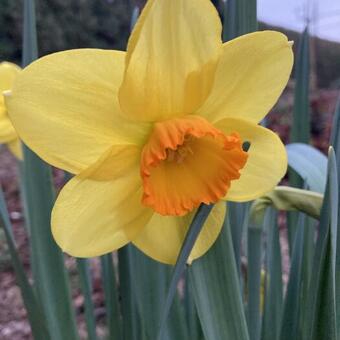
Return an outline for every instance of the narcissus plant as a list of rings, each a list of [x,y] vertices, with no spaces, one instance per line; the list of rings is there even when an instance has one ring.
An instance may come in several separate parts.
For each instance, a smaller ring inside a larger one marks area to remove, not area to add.
[[[98,256],[116,249],[130,242],[154,259],[166,263],[174,263],[190,223],[198,206],[202,203],[215,205],[198,238],[190,256],[190,261],[204,254],[212,245],[220,232],[226,212],[225,200],[241,202],[254,199],[273,189],[286,172],[287,160],[284,146],[276,134],[258,124],[277,101],[289,78],[293,62],[291,45],[283,34],[271,31],[252,33],[223,44],[221,40],[221,23],[215,9],[209,0],[149,0],[140,17],[130,38],[126,52],[92,49],[82,49],[59,52],[39,59],[21,72],[6,100],[10,116],[19,135],[26,144],[47,162],[77,175],[60,191],[52,213],[52,232],[57,242],[64,251],[78,257]],[[247,142],[250,148],[245,151],[243,146]]]
[[[8,116],[3,94],[2,93],[11,89],[14,81],[21,69],[16,65],[12,63],[6,62],[2,62],[0,65],[0,144],[6,144],[10,150],[19,160],[22,156],[21,149],[21,144],[17,134]]]

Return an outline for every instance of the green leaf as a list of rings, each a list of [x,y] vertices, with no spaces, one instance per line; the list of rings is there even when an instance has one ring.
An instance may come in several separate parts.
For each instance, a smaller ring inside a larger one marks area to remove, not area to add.
[[[139,314],[137,302],[135,298],[134,289],[134,282],[135,280],[133,263],[132,246],[128,245],[118,250],[119,270],[119,278],[121,298],[121,306],[123,326],[123,339],[134,340],[145,340],[145,334],[142,329],[140,316]]]
[[[295,143],[286,145],[289,166],[302,178],[305,184],[310,190],[315,191],[320,193],[324,193],[326,183],[327,169],[327,157],[318,150],[310,145],[299,143]]]
[[[266,212],[264,223],[264,229],[267,233],[266,275],[265,284],[265,292],[263,318],[262,335],[261,340],[277,340],[279,337],[281,323],[283,300],[282,266],[281,249],[280,244],[279,227],[277,223],[277,213],[273,208],[269,208]]]
[[[37,290],[38,296],[45,313],[52,339],[77,339],[77,336],[69,285],[64,265],[64,260],[63,255],[55,243],[52,236],[50,226],[50,215],[54,200],[54,194],[52,188],[51,171],[49,167],[30,150],[24,147],[25,167],[25,179],[28,210],[31,229],[31,237],[32,257],[34,272],[34,284]]]
[[[105,255],[100,257],[101,264],[102,270],[102,278],[104,290],[105,302],[106,316],[106,320],[108,331],[107,340],[122,340],[122,334],[121,317],[119,309],[117,281],[115,275],[115,269],[113,265],[112,258],[112,253]]]
[[[324,196],[318,193],[300,189],[283,186],[277,186],[274,190],[254,201],[251,207],[250,214],[250,221],[254,221],[251,223],[261,224],[263,220],[266,208],[272,206],[279,210],[290,211],[298,211],[303,212],[316,219],[319,219]]]
[[[333,145],[336,156],[337,165],[336,166],[339,174],[340,168],[340,96],[339,98],[336,107],[335,113],[332,126],[331,145]],[[337,241],[336,264],[336,300],[337,322],[337,331],[340,335],[340,235],[338,232]],[[338,215],[338,226],[340,219],[340,209]],[[339,199],[340,201],[340,196]]]
[[[138,6],[134,6],[133,10],[132,11],[130,26],[130,31],[132,32],[133,29],[137,21],[140,14],[140,11]]]
[[[224,340],[229,339],[248,340],[249,338],[242,300],[238,275],[234,255],[230,227],[226,221],[219,237],[213,246],[204,256],[193,262],[188,270],[191,289],[195,302],[205,339],[208,340]]]
[[[340,159],[339,155],[340,149],[340,96],[339,96],[336,107],[333,120],[332,127],[332,132],[330,141],[330,145],[332,145],[336,154],[337,160],[337,167],[339,170],[340,166]]]
[[[136,301],[141,322],[145,333],[146,339],[155,339],[159,328],[155,327],[160,324],[160,318],[162,314],[163,305],[166,298],[169,283],[171,279],[172,267],[168,265],[162,264],[155,261],[145,255],[132,245],[131,250],[134,276],[133,287],[133,292]],[[163,335],[162,340],[166,340],[179,339],[184,340],[188,339],[188,334],[184,317],[184,310],[180,303],[178,292],[176,291],[173,304],[171,308],[168,320]]]
[[[184,301],[186,318],[188,326],[188,331],[190,339],[204,340],[204,337],[200,323],[197,312],[193,297],[193,293],[191,289],[189,273],[187,271],[185,281]]]
[[[249,209],[250,205],[249,202],[245,203],[228,202],[228,209],[227,209],[230,225],[234,251],[236,263],[238,271],[241,276],[241,246],[243,234],[244,231],[248,222]]]
[[[261,311],[260,306],[261,284],[261,272],[262,250],[262,242],[263,220],[258,220],[251,218],[248,225],[247,242],[248,247],[247,288],[248,295],[247,314],[247,321],[250,340],[257,340],[260,338],[261,330]]]
[[[24,10],[23,17],[24,15],[23,32],[23,49],[22,54],[23,52],[22,62],[24,67],[30,64],[30,63],[38,58],[38,51],[37,38],[36,25],[35,0],[26,0],[24,3]]]
[[[50,338],[47,328],[45,316],[39,303],[29,282],[17,251],[9,217],[2,189],[0,187],[0,225],[4,230],[5,235],[13,266],[16,277],[17,283],[19,285],[24,304],[27,312],[27,316],[30,323],[31,329],[35,340],[49,340]]]
[[[118,290],[112,258],[112,254],[111,253],[100,257],[101,262],[102,274],[102,278],[104,290],[106,313],[106,319],[108,331],[107,340],[122,340],[121,317],[119,308],[118,295]]]
[[[187,233],[178,257],[173,271],[169,288],[167,296],[162,312],[160,322],[159,330],[157,338],[159,340],[163,340],[163,335],[165,330],[166,322],[173,300],[176,295],[178,283],[183,273],[190,254],[193,248],[197,238],[204,225],[204,224],[210,213],[214,205],[209,205],[201,204],[196,213]]]
[[[96,324],[94,312],[94,308],[92,300],[92,286],[90,270],[89,265],[89,259],[83,259],[77,258],[77,265],[80,285],[82,293],[84,298],[85,316],[86,323],[88,335],[88,340],[97,340],[96,331]]]
[[[300,214],[299,217],[294,245],[291,258],[291,265],[288,284],[285,299],[282,323],[280,336],[280,340],[284,340],[288,338],[292,340],[296,340],[301,339],[299,319],[300,321],[301,305],[303,303],[302,296],[303,292],[302,291],[303,263],[304,235],[306,231],[306,219],[304,215]]]
[[[290,143],[304,143],[308,144],[310,140],[310,130],[311,128],[310,123],[309,100],[310,76],[310,59],[309,36],[308,28],[307,26],[301,37],[295,64],[295,72],[294,76],[295,80],[295,88],[293,113],[290,136]],[[297,213],[288,213],[288,234],[289,248],[291,253],[293,247],[297,221]],[[294,170],[290,169],[289,174],[289,184],[295,187],[301,188],[305,187],[302,179]]]
[[[309,38],[308,28],[306,28],[301,37],[301,40],[299,44],[299,48],[295,64],[295,88],[294,105],[292,126],[290,139],[292,143],[298,142],[299,143],[304,143],[308,144],[310,140],[310,123],[309,100],[310,61]]]
[[[337,340],[336,309],[336,304],[337,298],[335,294],[336,284],[336,255],[337,235],[338,213],[338,200],[339,196],[336,160],[334,150],[330,147],[329,156],[327,183],[324,203],[321,211],[319,234],[315,250],[313,269],[309,287],[309,298],[305,307],[303,325],[303,340]]]
[[[223,29],[223,41],[227,41],[235,38],[244,34],[251,32],[256,31],[258,26],[257,21],[257,0],[229,0],[225,2],[224,20]]]
[[[50,217],[51,211],[54,201],[54,193],[52,185],[51,169],[42,160],[24,145],[24,180],[26,199],[30,223],[32,256],[33,266],[34,284],[37,291],[39,300],[46,316],[49,332],[52,339],[59,340],[70,339],[78,339],[69,285],[64,265],[64,260],[63,255],[55,243],[52,236],[50,226]],[[34,2],[33,0],[25,0],[24,5],[23,64],[23,66],[26,66],[37,57],[37,44]]]
[[[28,234],[28,237],[30,237],[30,230],[28,214],[28,210],[27,206],[25,189],[24,178],[24,166],[23,161],[19,160],[17,163],[18,172],[19,176],[19,183],[20,195],[20,199],[22,206],[23,214],[24,226]]]

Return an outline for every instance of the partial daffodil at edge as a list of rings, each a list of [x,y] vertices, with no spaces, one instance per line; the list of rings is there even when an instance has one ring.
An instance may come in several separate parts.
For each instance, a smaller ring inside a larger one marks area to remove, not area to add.
[[[78,257],[98,256],[117,249],[130,242],[152,258],[165,263],[175,262],[188,227],[200,203],[216,203],[190,255],[189,262],[203,255],[213,244],[221,230],[226,211],[225,200],[241,202],[254,199],[271,190],[286,173],[287,161],[284,146],[276,134],[258,124],[277,101],[289,78],[293,62],[291,44],[283,34],[271,31],[252,33],[223,44],[221,40],[221,23],[215,9],[209,0],[149,0],[141,15],[129,40],[127,52],[93,49],[69,50],[43,57],[26,68],[17,79],[11,93],[6,96],[10,117],[23,141],[47,162],[76,175],[60,192],[52,212],[52,232],[56,241],[65,252]],[[244,153],[241,145],[250,141],[250,149]]]
[[[21,69],[16,65],[12,63],[8,62],[1,62],[0,65],[0,144],[6,144],[11,152],[19,159],[22,159],[21,143],[17,134],[7,114],[7,110],[5,104],[4,97],[2,93],[11,89],[15,79],[19,73]]]

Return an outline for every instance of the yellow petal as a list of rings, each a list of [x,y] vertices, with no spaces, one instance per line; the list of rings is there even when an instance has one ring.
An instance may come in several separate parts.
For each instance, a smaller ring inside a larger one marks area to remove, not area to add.
[[[287,157],[285,148],[279,137],[275,133],[270,130],[250,122],[237,119],[225,118],[214,125],[225,133],[230,133],[233,131],[237,131],[243,141],[251,143],[248,153],[248,159],[244,168],[240,170],[241,175],[239,179],[231,182],[230,188],[225,198],[228,200],[241,202],[255,199],[272,190],[282,178],[285,174],[287,169]]]
[[[17,135],[15,130],[12,125],[12,124],[7,115],[7,110],[5,106],[4,98],[2,93],[12,88],[14,81],[21,69],[17,65],[7,62],[2,62],[0,65],[0,143],[7,143],[16,139]]]
[[[213,123],[225,117],[231,117],[249,120],[257,123],[266,115],[276,102],[286,85],[290,75],[293,63],[292,44],[288,41],[286,36],[278,32],[270,31],[264,31],[245,35],[224,44],[223,49],[223,53],[219,62],[213,87],[210,95],[204,105],[199,109],[198,113]]]
[[[6,112],[1,110],[0,106],[0,144],[5,143],[7,143],[16,139],[17,139],[17,134],[9,118],[7,117]],[[4,113],[2,115],[1,111]]]
[[[22,144],[19,138],[15,138],[15,139],[7,143],[7,146],[14,156],[20,160],[23,160]]]
[[[83,173],[70,180],[60,192],[52,212],[52,233],[57,243],[65,252],[77,257],[86,257],[99,256],[119,248],[135,237],[148,222],[152,215],[152,210],[141,205],[142,190],[138,163],[131,167],[131,161],[128,157],[123,164],[116,164],[119,169],[109,181],[93,179],[106,173],[109,164],[114,165],[115,161],[122,162],[121,155],[116,159],[117,154],[112,151],[106,159],[102,158]],[[125,163],[125,174],[121,173]]]
[[[130,38],[127,53],[125,77],[119,93],[120,104],[125,114],[130,117],[144,121],[153,121],[192,113],[203,103],[210,91],[218,58],[221,52],[221,24],[216,10],[209,0],[149,0]]]
[[[117,93],[123,77],[125,53],[121,52],[90,49],[82,49],[61,52],[44,57],[33,63],[20,73],[16,80],[11,94],[5,97],[10,117],[21,139],[43,159],[54,166],[67,170],[73,173],[79,173],[97,160],[99,156],[113,144],[135,143],[139,144],[144,139],[147,132],[147,124],[136,124],[121,117]]]
[[[10,90],[16,77],[20,71],[20,67],[12,63],[7,62],[4,62],[0,63],[0,98],[3,91]]]
[[[133,242],[139,249],[149,256],[158,261],[169,264],[174,264],[177,258],[186,234],[194,215],[194,212],[181,217],[171,216],[162,216],[156,213],[152,217],[146,227],[137,237]],[[195,259],[206,253],[216,240],[222,228],[226,210],[225,202],[218,202],[214,207],[207,220],[202,230],[190,255],[188,262],[190,263]]]
[[[124,175],[127,169],[134,168],[139,168],[140,160],[141,149],[135,145],[115,145],[109,148],[98,160],[98,161],[82,172],[77,176],[84,179],[89,178],[93,179],[97,181],[110,181],[118,178]]]

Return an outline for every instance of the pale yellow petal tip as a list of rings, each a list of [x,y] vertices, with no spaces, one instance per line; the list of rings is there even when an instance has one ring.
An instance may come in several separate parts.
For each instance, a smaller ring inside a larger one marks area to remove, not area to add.
[[[288,41],[288,45],[289,47],[293,47],[294,43],[294,41]]]
[[[10,62],[4,61],[0,63],[0,67],[10,69],[16,70],[18,71],[22,69],[16,64]]]
[[[7,91],[3,91],[3,93],[2,93],[4,97],[10,97],[12,95],[12,91],[10,90],[5,90]]]
[[[327,152],[328,156],[329,158],[332,154],[333,156],[335,152],[334,149],[334,148],[331,144],[328,149],[328,154]]]

